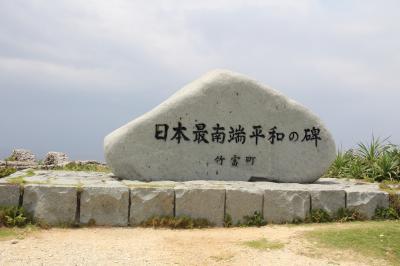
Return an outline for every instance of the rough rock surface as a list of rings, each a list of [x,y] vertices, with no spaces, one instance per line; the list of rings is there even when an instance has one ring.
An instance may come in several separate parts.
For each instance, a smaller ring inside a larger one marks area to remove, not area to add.
[[[23,149],[14,149],[10,157],[12,161],[27,162],[35,162],[36,158],[34,154],[29,150]]]
[[[232,219],[233,224],[244,221],[244,216],[252,216],[256,212],[262,213],[263,198],[262,191],[254,189],[243,188],[237,189],[233,189],[231,188],[226,190],[226,209],[225,213],[230,215]]]
[[[35,220],[44,222],[51,225],[67,225],[75,223],[75,218],[77,206],[77,190],[75,187],[63,186],[52,186],[41,184],[29,184],[24,187],[23,206],[27,212],[32,214]]]
[[[69,162],[69,158],[68,158],[67,154],[60,152],[48,152],[43,162],[43,164],[47,166],[52,165],[58,166],[59,165],[63,165]]]
[[[136,187],[131,189],[131,196],[130,219],[130,225],[137,225],[146,220],[152,217],[170,216],[170,217],[174,215],[174,192],[173,188],[164,187]]]
[[[318,189],[310,191],[312,205],[312,209],[320,209],[325,210],[328,214],[333,215],[335,215],[339,209],[344,208],[345,208],[346,204],[346,194],[344,190],[330,189],[323,189],[319,190]]]
[[[80,223],[85,224],[107,225],[118,226],[127,226],[128,222],[129,191],[127,187],[123,186],[104,186],[96,185],[89,187],[83,187],[80,200]]]
[[[261,84],[243,75],[223,70],[215,70],[189,84],[153,110],[114,131],[105,138],[104,147],[106,160],[116,176],[127,179],[148,180],[247,180],[255,178],[273,181],[307,183],[316,181],[329,166],[335,157],[335,145],[331,135],[320,119],[303,106],[269,87]]]
[[[217,226],[222,226],[224,219],[224,208],[225,190],[216,188],[207,188],[194,187],[190,188],[175,188],[175,208],[176,216],[188,216],[194,218],[204,218]]]
[[[38,166],[35,155],[30,151],[25,149],[14,149],[11,155],[4,161],[0,161],[0,166],[3,167],[12,167],[18,169],[16,170],[21,170],[30,168],[34,168]]]
[[[270,223],[282,223],[291,222],[295,220],[304,220],[310,212],[310,196],[308,191],[296,190],[266,190],[264,193],[264,210],[263,212],[265,220]]]
[[[9,206],[18,206],[19,204],[20,191],[20,187],[17,185],[1,185],[0,183],[0,206],[4,206],[2,207]]]
[[[246,215],[251,215],[261,210],[264,217],[268,222],[279,223],[289,223],[296,219],[303,219],[310,213],[310,209],[325,209],[331,214],[344,205],[351,209],[357,209],[368,218],[373,217],[376,207],[387,207],[389,203],[388,194],[380,190],[379,184],[362,182],[358,180],[323,178],[312,184],[230,181],[201,180],[181,182],[167,181],[144,182],[133,180],[116,180],[110,173],[71,171],[39,170],[24,170],[0,179],[0,205],[17,205],[19,200],[19,184],[24,184],[23,204],[35,217],[51,224],[62,224],[69,223],[74,219],[77,208],[77,192],[81,190],[81,223],[89,223],[90,219],[94,219],[97,224],[112,225],[127,225],[129,205],[128,190],[131,194],[130,223],[134,225],[153,216],[159,216],[186,215],[195,218],[205,218],[219,226],[223,224],[224,214],[231,214],[234,224]]]
[[[353,188],[351,188],[346,191],[347,193],[347,208],[354,209],[358,211],[368,219],[370,219],[374,216],[376,208],[381,207],[387,208],[389,205],[389,196],[387,192],[372,190],[356,190]]]

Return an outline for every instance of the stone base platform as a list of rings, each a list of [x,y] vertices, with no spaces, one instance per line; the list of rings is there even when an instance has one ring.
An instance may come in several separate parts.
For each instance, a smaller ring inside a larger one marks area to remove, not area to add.
[[[146,182],[119,180],[110,174],[93,172],[76,172],[41,170],[24,170],[0,179],[0,206],[22,206],[37,220],[51,225],[90,224],[113,226],[133,226],[154,216],[178,216],[185,215],[194,218],[205,218],[217,226],[222,226],[226,215],[231,215],[233,224],[243,219],[244,216],[252,216],[257,210],[268,223],[289,223],[295,220],[304,220],[313,209],[323,209],[332,215],[340,208],[356,209],[367,218],[372,218],[377,207],[388,207],[389,202],[388,193],[381,191],[377,183],[367,183],[351,180],[323,178],[312,184],[274,183],[270,182],[214,181],[198,181],[176,182],[168,181]]]

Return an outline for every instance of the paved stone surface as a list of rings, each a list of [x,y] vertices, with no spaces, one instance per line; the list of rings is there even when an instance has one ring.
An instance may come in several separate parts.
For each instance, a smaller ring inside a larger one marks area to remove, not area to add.
[[[107,225],[118,226],[128,226],[129,190],[126,186],[118,185],[120,186],[106,186],[94,185],[96,186],[84,187],[82,189],[80,203],[80,223],[85,224]]]
[[[222,226],[224,219],[224,211],[225,191],[224,189],[210,188],[202,188],[196,187],[190,188],[175,188],[175,208],[176,216],[180,216],[185,215],[194,218],[204,218],[217,226]]]
[[[296,190],[266,190],[264,193],[264,218],[267,222],[272,223],[282,223],[291,222],[295,220],[304,220],[310,212],[310,195],[308,191]]]
[[[153,110],[123,126],[107,136],[104,141],[105,157],[108,165],[112,168],[115,175],[123,178],[136,180],[174,180],[178,181],[197,180],[240,180],[247,181],[252,178],[282,182],[310,183],[321,177],[335,157],[336,151],[334,142],[331,135],[320,119],[303,106],[269,87],[261,84],[243,75],[224,70],[217,70],[208,73],[199,79],[189,84]]]
[[[1,185],[0,183],[0,206],[4,206],[2,207],[9,206],[17,206],[19,205],[20,191],[20,186],[18,185]]]
[[[244,216],[252,216],[256,212],[262,214],[263,210],[262,208],[263,204],[263,194],[261,190],[245,188],[235,189],[230,188],[226,190],[226,209],[225,213],[230,215],[232,219],[233,225],[244,221]]]
[[[77,206],[77,190],[75,187],[63,186],[54,186],[34,184],[24,186],[23,206],[27,212],[32,214],[35,220],[44,222],[51,225],[73,224],[75,221],[75,217]]]
[[[131,192],[130,225],[137,225],[146,220],[152,217],[158,216],[159,217],[164,216],[168,216],[172,217],[174,214],[174,189],[166,187],[132,187]]]

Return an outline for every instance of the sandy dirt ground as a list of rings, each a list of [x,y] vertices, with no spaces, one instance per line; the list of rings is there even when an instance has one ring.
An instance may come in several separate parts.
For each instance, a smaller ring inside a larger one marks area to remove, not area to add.
[[[146,228],[92,228],[39,230],[29,234],[24,239],[9,239],[0,241],[0,265],[143,265],[302,265],[385,265],[384,261],[366,257],[349,251],[329,250],[307,240],[303,236],[304,232],[317,228],[323,225],[308,225],[296,226],[277,225],[258,228],[223,228],[184,230],[156,229]],[[242,242],[261,239],[261,238],[284,243],[284,248],[276,250],[258,250],[246,246]],[[332,224],[328,226],[349,226]]]

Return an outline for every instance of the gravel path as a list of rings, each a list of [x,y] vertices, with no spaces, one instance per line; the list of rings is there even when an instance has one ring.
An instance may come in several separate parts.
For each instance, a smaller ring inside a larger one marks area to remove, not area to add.
[[[303,265],[385,265],[384,262],[363,257],[347,251],[334,251],[318,248],[318,244],[308,242],[301,236],[303,232],[319,227],[321,225],[289,226],[268,226],[260,228],[232,228],[228,229],[220,228],[208,229],[182,230],[132,228],[91,228],[38,230],[19,240],[11,239],[0,241],[0,265],[127,265]],[[261,250],[253,249],[243,245],[243,241],[256,240],[266,238],[272,241],[279,241],[285,244],[284,249],[274,250]]]

